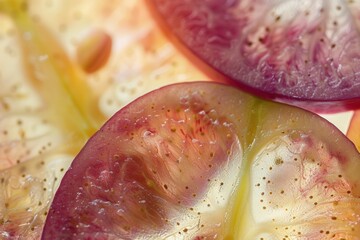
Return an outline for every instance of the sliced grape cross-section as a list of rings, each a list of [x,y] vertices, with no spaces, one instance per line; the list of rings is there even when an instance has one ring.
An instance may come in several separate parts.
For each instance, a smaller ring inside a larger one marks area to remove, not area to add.
[[[359,239],[360,193],[359,182],[360,156],[353,144],[338,130],[324,119],[307,111],[281,104],[264,101],[243,93],[235,88],[215,83],[184,83],[161,88],[146,95],[133,102],[114,115],[88,142],[75,159],[62,181],[48,214],[42,239],[250,239]]]
[[[292,103],[315,110],[332,111],[358,106],[360,94],[359,66],[360,54],[359,18],[360,8],[358,1],[298,1],[294,0],[278,1],[261,1],[239,0],[230,1],[212,0],[208,1],[198,0],[149,0],[154,12],[167,32],[171,32],[197,56],[205,62],[229,78],[239,83],[243,88],[260,95],[275,99]]]

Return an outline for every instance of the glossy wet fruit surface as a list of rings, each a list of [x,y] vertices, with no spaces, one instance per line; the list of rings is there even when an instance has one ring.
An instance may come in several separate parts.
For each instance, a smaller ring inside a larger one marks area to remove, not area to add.
[[[360,155],[348,139],[332,125],[318,116],[300,109],[257,99],[228,86],[211,83],[185,83],[162,88],[140,98],[116,113],[88,142],[75,159],[63,179],[50,209],[43,234],[43,239],[250,239],[359,239],[360,189],[359,185]]]
[[[149,15],[143,1],[135,0],[85,1],[9,0],[0,2],[0,66],[0,115],[0,238],[9,239],[39,239],[48,210],[54,194],[64,174],[75,156],[89,137],[111,116],[119,109],[137,97],[151,90],[169,83],[193,80],[208,79],[173,48]],[[86,51],[89,47],[93,51]]]
[[[149,0],[150,5],[155,9],[156,15],[161,15],[161,23],[165,23],[167,32],[172,32],[196,55],[223,74],[238,82],[247,89],[260,95],[293,103],[297,100],[306,101],[315,101],[314,107],[323,108],[330,105],[339,109],[348,105],[359,106],[360,88],[359,72],[360,48],[359,23],[360,1],[304,1],[300,2],[295,0],[279,1],[270,1],[234,0],[230,1],[212,0],[207,1],[197,0]],[[305,107],[307,104],[296,103]],[[317,101],[324,102],[318,106]]]
[[[153,21],[142,1],[113,0],[109,1],[59,1],[37,0],[32,1],[10,0],[0,2],[0,122],[0,239],[39,239],[48,210],[54,194],[63,176],[74,157],[93,133],[114,113],[129,102],[152,89],[171,83],[206,78],[171,46]]]

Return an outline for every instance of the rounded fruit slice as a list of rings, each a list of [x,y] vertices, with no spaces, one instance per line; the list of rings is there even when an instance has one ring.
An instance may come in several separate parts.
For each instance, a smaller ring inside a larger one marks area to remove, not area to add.
[[[300,3],[294,0],[280,1],[267,1],[233,0],[229,1],[213,0],[206,1],[200,0],[149,0],[155,14],[167,31],[173,33],[197,56],[227,77],[234,80],[244,88],[252,92],[266,97],[299,105],[308,108],[328,112],[359,106],[360,102],[360,83],[358,79],[360,54],[359,20],[360,4],[356,1],[304,1]]]
[[[219,84],[202,82],[171,85],[154,91],[136,100],[115,114],[88,142],[75,159],[62,181],[50,208],[41,239],[256,239],[359,239],[360,189],[360,156],[351,142],[338,130],[324,119],[307,111],[281,104],[264,101],[243,93],[235,88]]]

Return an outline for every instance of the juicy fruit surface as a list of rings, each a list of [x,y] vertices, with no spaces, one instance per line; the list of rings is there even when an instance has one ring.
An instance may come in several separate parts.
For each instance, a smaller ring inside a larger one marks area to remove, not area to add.
[[[0,239],[39,239],[50,203],[61,179],[75,156],[89,137],[117,110],[139,96],[150,90],[169,83],[206,78],[198,71],[171,46],[150,17],[142,1],[115,0],[111,1],[56,1],[38,0],[32,1],[10,0],[0,2],[0,91]],[[93,51],[85,51],[88,47]]]
[[[257,90],[266,95],[277,95],[284,98],[315,100],[343,100],[355,98],[359,98],[360,88],[359,71],[360,50],[359,21],[360,2],[356,1],[304,1],[300,2],[295,0],[279,1],[264,1],[240,0],[228,1],[212,0],[208,1],[196,0],[151,0],[162,16],[162,20],[168,24],[168,30],[173,32],[197,55],[219,71],[246,86]]]
[[[359,239],[360,189],[359,185],[360,155],[351,143],[333,126],[320,117],[300,109],[257,99],[230,87],[213,83],[186,83],[165,87],[143,96],[118,112],[91,138],[73,162],[63,179],[49,212],[43,235],[44,239],[205,239]]]

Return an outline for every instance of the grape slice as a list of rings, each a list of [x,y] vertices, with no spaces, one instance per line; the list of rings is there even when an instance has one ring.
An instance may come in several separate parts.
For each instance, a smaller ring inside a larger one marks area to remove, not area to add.
[[[109,118],[119,109],[138,97],[152,90],[170,83],[183,82],[197,80],[211,80],[200,71],[186,58],[172,46],[154,21],[143,0],[134,0],[130,2],[125,0],[111,0],[105,1],[99,0],[89,1],[75,1],[67,0],[49,3],[45,0],[35,0],[34,4],[29,4],[29,13],[36,16],[39,21],[45,24],[49,30],[56,38],[76,67],[81,69],[87,84],[99,99],[98,104],[102,114]],[[92,48],[91,51],[86,52],[86,48]],[[109,56],[107,51],[111,47],[111,52]],[[97,69],[99,62],[101,67]],[[77,89],[80,93],[83,89]]]
[[[43,232],[42,239],[249,239],[359,239],[360,190],[359,183],[360,156],[352,143],[336,128],[320,117],[304,110],[255,98],[229,86],[203,82],[172,85],[156,90],[136,100],[115,114],[88,142],[75,159],[64,177],[52,203]]]
[[[265,1],[235,0],[229,1],[211,0],[207,1],[197,0],[149,0],[150,5],[159,21],[165,27],[166,31],[174,33],[193,53],[215,69],[236,82],[245,89],[262,96],[299,105],[306,108],[325,112],[342,110],[359,106],[360,99],[359,68],[360,53],[359,22],[358,16],[360,8],[359,1],[302,1],[301,5],[297,0],[277,1]]]

